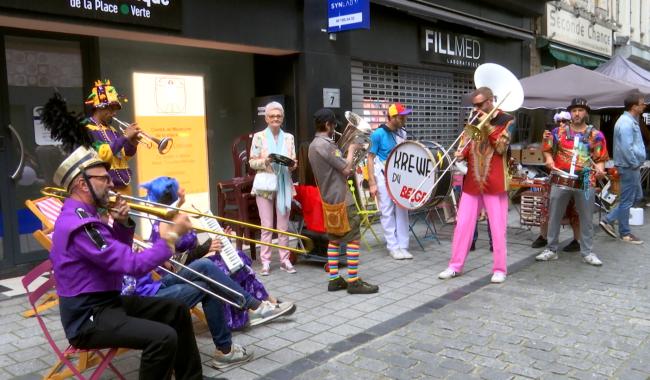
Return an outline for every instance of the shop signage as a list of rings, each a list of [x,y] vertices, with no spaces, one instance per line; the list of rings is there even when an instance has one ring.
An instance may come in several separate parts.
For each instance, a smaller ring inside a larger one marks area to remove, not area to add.
[[[331,33],[356,29],[370,29],[370,21],[369,0],[328,0],[328,32]]]
[[[484,41],[478,37],[427,27],[420,27],[420,56],[422,61],[468,68],[476,68],[485,61],[483,51]]]
[[[180,0],[46,0],[0,0],[0,8],[9,8],[63,16],[84,18],[102,21],[169,29],[180,30],[182,25],[182,8]]]
[[[581,16],[577,17],[572,12],[547,4],[546,7],[546,29],[545,33],[549,40],[558,42],[579,48],[579,49],[592,52],[610,57],[612,54],[612,29],[593,22]]]

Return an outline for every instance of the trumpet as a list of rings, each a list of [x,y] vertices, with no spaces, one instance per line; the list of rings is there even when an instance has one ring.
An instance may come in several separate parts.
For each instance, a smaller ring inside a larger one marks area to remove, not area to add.
[[[263,241],[241,236],[228,234],[224,232],[194,226],[193,229],[198,232],[204,232],[256,244],[269,246],[274,248],[283,249],[296,253],[305,254],[310,252],[313,248],[313,241],[308,237],[286,231],[282,231],[236,220],[203,213],[193,210],[180,208],[125,195],[120,195],[120,197],[133,202],[127,202],[130,208],[139,212],[129,212],[133,216],[143,218],[170,224],[174,222],[169,221],[179,212],[181,212],[199,217],[215,219],[224,223],[235,224],[244,227],[263,230],[296,238],[302,241],[303,248],[296,248]],[[40,190],[43,195],[61,199],[66,199],[69,195],[65,189],[53,187],[46,187]],[[111,192],[111,198],[117,197],[117,193]]]
[[[169,137],[164,137],[161,139],[159,139],[141,131],[138,135],[138,142],[145,144],[148,148],[152,148],[154,144],[156,145],[158,150],[160,154],[164,154],[168,153],[171,149],[173,145],[173,139]],[[115,117],[111,118],[117,123],[122,133],[125,133],[125,129],[130,125],[127,123],[122,121]]]

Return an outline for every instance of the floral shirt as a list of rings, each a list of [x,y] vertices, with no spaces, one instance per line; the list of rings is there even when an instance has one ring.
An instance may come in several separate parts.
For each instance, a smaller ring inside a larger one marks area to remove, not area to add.
[[[574,143],[577,136],[578,144],[577,155],[575,165],[575,174],[580,175],[586,167],[591,168],[592,164],[589,160],[590,157],[594,163],[606,162],[609,158],[605,138],[602,132],[596,129],[592,126],[588,126],[584,132],[577,132],[567,126],[557,127],[550,132],[544,131],[542,150],[543,152],[552,154],[555,166],[563,171],[570,172],[571,163],[574,153]],[[592,186],[595,182],[595,178],[592,174],[591,178]]]

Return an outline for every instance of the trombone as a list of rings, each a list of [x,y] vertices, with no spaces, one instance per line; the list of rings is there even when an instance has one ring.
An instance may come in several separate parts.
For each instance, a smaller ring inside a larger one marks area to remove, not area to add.
[[[509,96],[511,92],[508,92],[491,111],[482,117],[477,125],[472,124],[476,119],[483,112],[477,111],[465,127],[461,133],[452,144],[442,157],[441,156],[435,166],[439,165],[444,157],[449,153],[454,145],[465,135],[467,139],[463,147],[458,150],[463,151],[472,140],[480,140],[484,132],[484,127],[485,123],[491,120],[492,116]],[[453,168],[458,159],[455,155],[453,159],[449,164],[438,176],[437,180],[433,184],[427,192],[427,194],[417,205],[418,207],[427,200],[432,191],[436,188],[437,184],[442,180],[447,172]],[[423,179],[414,191],[408,201],[412,204],[415,196],[431,175],[432,175],[436,172],[432,171],[427,177]]]
[[[230,300],[217,294],[211,290],[205,288],[189,279],[162,266],[158,266],[159,269],[208,294],[239,309],[243,309],[246,302],[244,295],[233,289],[225,285],[220,283],[213,279],[171,258],[167,260],[171,262],[171,263],[189,271],[206,281],[234,295],[239,299],[238,303]],[[151,248],[151,244],[135,239],[134,238],[133,244],[145,249]]]
[[[264,230],[296,238],[301,240],[303,248],[295,248],[249,238],[245,236],[231,235],[224,232],[193,226],[193,229],[198,232],[204,232],[241,240],[250,243],[269,246],[274,248],[283,249],[296,253],[305,254],[310,252],[313,248],[313,241],[308,237],[294,233],[274,229],[223,217],[207,214],[192,210],[180,208],[125,195],[119,195],[124,199],[139,203],[127,202],[132,210],[140,211],[131,215],[165,223],[174,223],[168,220],[171,219],[179,212],[207,218],[212,218],[225,223],[234,224],[249,228]],[[40,191],[43,195],[61,199],[66,199],[69,195],[66,190],[54,187],[45,187]],[[111,196],[117,195],[117,193],[111,192]],[[149,216],[144,214],[154,215],[155,217]]]
[[[155,143],[160,154],[164,154],[168,153],[171,149],[173,145],[173,139],[169,137],[164,137],[161,139],[159,139],[141,131],[138,136],[138,142],[145,144],[148,148],[152,148]],[[130,125],[127,123],[122,121],[115,117],[111,118],[117,123],[118,123],[120,131],[124,133],[126,128]]]

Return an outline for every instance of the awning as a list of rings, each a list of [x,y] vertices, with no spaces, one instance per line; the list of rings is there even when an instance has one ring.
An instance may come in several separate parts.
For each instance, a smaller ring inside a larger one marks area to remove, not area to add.
[[[577,65],[588,68],[594,68],[607,61],[607,57],[597,55],[582,51],[572,48],[550,42],[548,45],[548,49],[551,55],[557,60]]]

